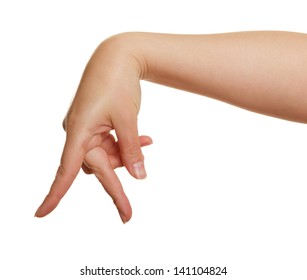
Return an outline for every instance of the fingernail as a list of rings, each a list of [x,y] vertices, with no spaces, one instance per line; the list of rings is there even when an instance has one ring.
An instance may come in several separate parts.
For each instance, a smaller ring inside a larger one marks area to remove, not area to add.
[[[119,214],[123,223],[125,224],[127,222],[127,218],[126,217],[123,213],[119,212]]]
[[[146,173],[143,161],[139,161],[141,162],[138,162],[132,165],[134,172],[135,177],[138,179],[144,179],[146,177]]]
[[[40,213],[41,206],[40,206],[35,213],[34,217],[39,217],[39,213]]]

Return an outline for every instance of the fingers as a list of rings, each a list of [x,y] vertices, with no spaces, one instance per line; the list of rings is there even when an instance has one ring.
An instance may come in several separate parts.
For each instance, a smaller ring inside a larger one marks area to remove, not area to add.
[[[82,148],[82,139],[78,140],[72,137],[67,137],[66,141],[62,155],[61,162],[52,185],[48,194],[41,205],[37,210],[35,214],[36,217],[43,217],[45,216],[54,210],[62,198],[68,190],[76,177],[79,171],[83,161],[84,156],[84,152]]]
[[[93,172],[106,191],[111,197],[118,210],[120,216],[124,224],[131,219],[132,214],[132,210],[128,199],[117,176],[112,167],[108,156],[104,149],[100,147],[96,147],[87,153],[85,157],[86,164]]]
[[[80,139],[76,140],[72,136],[68,136],[64,148],[60,166],[57,171],[56,176],[48,194],[41,205],[37,210],[35,214],[36,217],[44,217],[54,210],[58,204],[70,187],[77,175],[81,167],[85,173],[90,174],[94,173],[99,180],[103,185],[108,194],[112,197],[124,223],[131,218],[132,212],[130,204],[122,188],[120,181],[113,170],[117,167],[125,165],[132,175],[137,178],[144,178],[146,175],[143,162],[143,156],[140,150],[141,146],[146,146],[152,144],[151,138],[147,136],[140,136],[138,139],[136,127],[133,132],[136,133],[137,145],[133,144],[134,139],[126,136],[123,132],[118,134],[124,145],[121,149],[112,137],[107,138],[106,147],[107,151],[100,147],[99,154],[92,164],[91,159],[92,156],[91,151],[86,154],[86,158],[90,157],[89,166],[87,158],[85,161],[85,150],[81,148],[84,146],[85,140]],[[139,148],[139,154],[134,154],[133,147]],[[104,167],[97,170],[93,170],[91,166],[97,166]],[[114,154],[107,154],[108,151]],[[98,161],[100,157],[103,161]],[[136,166],[139,170],[135,170]],[[139,171],[141,167],[143,170]],[[128,148],[128,153],[123,151],[127,151]],[[122,153],[123,159],[121,157]]]
[[[129,116],[118,118],[113,122],[114,126],[118,139],[120,150],[121,157],[124,165],[131,175],[138,179],[144,179],[146,176],[146,172],[144,164],[144,158],[141,149],[138,133],[137,126],[137,122],[136,118]]]
[[[119,150],[118,144],[113,137],[110,138],[104,143],[99,147],[94,148],[85,155],[85,161],[82,166],[83,171],[87,174],[92,174],[94,173],[106,191],[112,198],[117,208],[121,218],[124,223],[130,220],[132,214],[132,210],[129,201],[124,192],[121,184],[115,172],[113,171],[115,168],[123,166]],[[152,144],[152,139],[148,136],[139,136],[140,147],[146,146]],[[111,139],[114,141],[112,145],[109,140]]]
[[[122,160],[120,154],[118,142],[115,142],[115,140],[113,137],[114,142],[111,146],[108,142],[106,146],[104,143],[101,146],[106,152],[108,154],[111,165],[113,169],[124,166],[123,165]],[[140,136],[139,139],[141,148],[152,144],[153,143],[152,139],[148,136]],[[85,161],[82,165],[83,172],[88,175],[93,174],[93,171],[86,165]]]

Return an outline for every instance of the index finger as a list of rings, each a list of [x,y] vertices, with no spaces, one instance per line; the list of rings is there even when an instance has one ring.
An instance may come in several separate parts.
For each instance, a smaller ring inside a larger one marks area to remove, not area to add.
[[[52,184],[49,192],[41,205],[37,210],[35,214],[36,217],[43,217],[47,215],[54,210],[61,200],[72,184],[78,173],[81,167],[84,157],[85,152],[84,149],[84,141],[81,139],[78,140],[77,137],[67,135],[67,136],[63,151],[60,164],[54,180]]]

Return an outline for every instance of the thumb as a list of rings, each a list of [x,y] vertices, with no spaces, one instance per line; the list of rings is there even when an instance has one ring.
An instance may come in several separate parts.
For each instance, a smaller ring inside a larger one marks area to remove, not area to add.
[[[144,164],[144,157],[141,150],[140,142],[138,134],[137,123],[137,118],[132,116],[117,118],[113,123],[114,127],[118,140],[122,161],[126,168],[132,176],[138,179],[144,179],[146,176],[146,172]]]
[[[36,217],[43,217],[47,215],[55,209],[58,204],[70,187],[77,175],[81,167],[83,160],[84,156],[84,152],[82,149],[82,142],[71,136],[67,135],[66,141],[62,155],[61,162],[52,185],[48,194],[41,205],[37,210],[35,214]]]

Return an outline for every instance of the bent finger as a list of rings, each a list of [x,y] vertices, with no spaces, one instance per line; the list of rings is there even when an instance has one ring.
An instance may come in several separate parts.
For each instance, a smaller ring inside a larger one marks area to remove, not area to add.
[[[114,144],[116,147],[117,152],[118,153],[109,155],[109,159],[111,163],[113,169],[124,166],[123,165],[123,163],[121,157],[119,153],[120,153],[118,141]],[[152,139],[148,136],[140,136],[139,138],[140,146],[143,147],[150,145],[153,143]]]
[[[136,117],[126,116],[117,118],[114,122],[114,126],[118,139],[119,146],[122,160],[126,168],[132,176],[138,179],[143,179],[146,177],[146,173],[144,163],[144,158],[141,149],[138,133],[137,125],[137,121]]]

